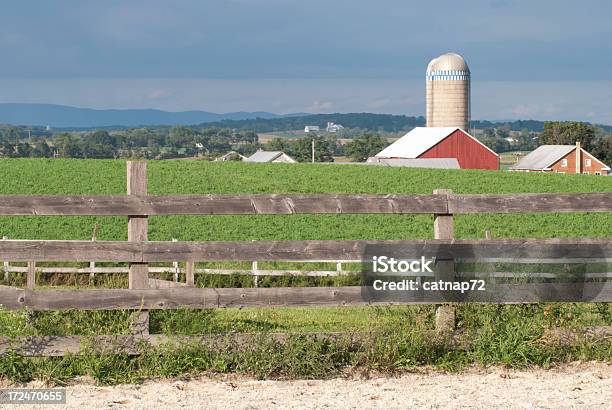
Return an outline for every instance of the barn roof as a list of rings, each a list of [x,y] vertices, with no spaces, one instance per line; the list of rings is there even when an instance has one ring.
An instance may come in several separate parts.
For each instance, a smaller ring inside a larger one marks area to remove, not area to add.
[[[571,152],[577,146],[573,145],[542,145],[519,160],[517,164],[512,165],[509,169],[519,169],[540,170],[548,168],[554,163]]]
[[[377,154],[376,157],[389,158],[416,158],[441,141],[457,129],[456,127],[416,127]]]
[[[274,160],[284,154],[282,151],[266,151],[260,150],[256,152],[253,155],[246,159],[246,161],[251,162],[270,162]]]
[[[417,158],[424,153],[454,132],[460,130],[479,144],[483,146],[496,155],[496,153],[466,132],[457,127],[416,127],[377,154],[376,157],[383,158]]]
[[[247,158],[238,152],[233,150],[217,158],[220,159],[225,159],[230,157],[234,155],[238,155],[241,159],[245,159]]]
[[[418,158],[414,159],[398,158],[369,158],[367,164],[395,167],[425,168],[450,169],[460,169],[460,166],[456,158]]]

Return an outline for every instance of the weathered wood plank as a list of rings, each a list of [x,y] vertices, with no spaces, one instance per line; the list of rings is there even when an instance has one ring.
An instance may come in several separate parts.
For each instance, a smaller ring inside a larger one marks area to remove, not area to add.
[[[0,259],[21,262],[35,260],[41,262],[50,261],[64,261],[87,262],[91,261],[126,262],[132,261],[137,262],[142,262],[142,245],[138,243],[133,243],[121,241],[30,241],[9,240],[0,242]]]
[[[143,196],[147,195],[147,163],[143,161],[127,161],[127,192],[128,196]],[[128,218],[128,242],[144,242],[148,240],[148,221],[146,216],[130,215]],[[129,272],[129,289],[145,289],[149,287],[148,274],[148,265],[140,262],[130,263]]]
[[[443,214],[434,214],[434,239],[450,240],[454,238],[454,222],[452,214],[447,213]],[[455,308],[451,306],[443,305],[436,308],[435,321],[435,326],[437,331],[447,333],[455,329]],[[451,259],[447,259],[437,258],[435,265],[435,280],[454,281],[455,277],[455,262]],[[452,190],[444,189],[437,189],[432,192],[436,194],[448,196],[452,195]]]
[[[168,280],[163,280],[159,279],[149,278],[149,288],[154,289],[159,289],[176,288],[187,287],[186,283],[170,281]]]
[[[456,272],[456,276],[467,278],[541,278],[556,278],[560,274],[549,272],[515,272],[465,271],[463,272]],[[321,271],[286,269],[284,270],[274,270],[266,269],[257,271],[258,276],[298,276],[315,277],[336,276],[357,275],[361,272],[355,268],[338,271]],[[209,268],[199,268],[192,271],[195,273],[226,275],[238,274],[247,275],[253,275],[252,269],[231,269]],[[43,267],[37,269],[38,272],[45,273],[64,274],[69,273],[89,274],[91,272],[90,268],[60,267]],[[96,267],[94,273],[98,274],[121,273],[128,273],[129,269],[126,267]],[[612,278],[612,272],[586,272],[573,275],[574,277],[595,278]],[[172,268],[156,267],[149,267],[149,273],[170,273]],[[23,273],[27,272],[27,267],[12,267],[8,268],[8,272],[15,273]],[[407,273],[403,276],[422,277],[433,277],[434,273],[416,273]],[[151,287],[151,281],[156,279],[148,279]],[[186,269],[187,277],[189,272]]]
[[[253,214],[301,214],[340,213],[350,214],[369,213],[426,213],[430,214],[495,213],[574,212],[612,212],[612,193],[521,194],[511,195],[450,195],[447,200],[446,195],[272,195],[219,195],[153,196],[145,194],[131,196],[0,196],[0,215],[126,215],[139,216],[162,215],[230,215]]]
[[[454,229],[453,216],[451,212],[445,211],[447,212],[434,213],[434,239],[453,239]],[[452,195],[452,190],[442,189],[437,189],[433,191],[435,195],[441,195],[445,197]]]
[[[220,215],[265,214],[370,213],[423,213],[446,212],[447,202],[445,196],[429,195],[245,195],[241,196],[229,195],[149,196],[145,193],[136,197],[124,196],[0,196],[0,215],[138,215],[142,216],[155,215]]]
[[[6,287],[2,286],[4,287],[0,287],[0,307],[4,309],[19,309],[24,307],[25,301],[25,289],[16,288],[12,287]]]
[[[36,262],[34,261],[28,261],[27,265],[26,286],[29,289],[34,289],[36,285]]]
[[[71,241],[24,241],[16,240],[0,241],[0,259],[22,262],[32,260],[43,262],[66,261],[89,262],[134,262],[139,263],[181,261],[329,261],[362,261],[366,246],[384,247],[389,256],[395,255],[408,258],[435,257],[442,259],[453,259],[490,261],[519,259],[532,262],[545,261],[556,262],[573,259],[586,260],[601,259],[612,260],[612,238],[550,238],[546,239],[439,240],[393,240],[371,241],[350,240],[332,241],[254,241],[232,242],[177,242]]]
[[[128,196],[137,196],[142,197],[147,195],[147,163],[144,161],[127,161],[127,192]],[[148,221],[147,216],[137,215],[128,215],[128,241],[138,243],[146,242],[148,239]],[[128,277],[129,289],[149,289],[149,280],[148,263],[133,262],[129,264],[129,272]],[[138,335],[149,335],[149,312],[143,310],[133,314],[132,333]]]
[[[195,262],[191,261],[187,261],[185,270],[186,276],[186,285],[189,286],[193,287],[195,284]]]
[[[388,252],[388,256],[419,258],[423,256],[428,258],[474,260],[482,258],[508,260],[527,258],[535,259],[576,258],[612,259],[612,238],[582,238],[578,239],[560,238],[547,239],[447,240],[403,241],[399,240],[375,241],[266,241],[244,242],[150,242],[143,244],[143,261],[160,262],[171,260],[184,260],[205,261],[209,260],[264,261],[360,261],[364,258],[366,246],[375,246]]]
[[[516,194],[494,195],[449,195],[448,212],[455,214],[478,213],[536,213],[547,212],[552,213],[563,212],[612,212],[612,192],[604,192],[602,193],[564,193],[542,194]]]
[[[79,354],[86,350],[99,354],[118,354],[137,355],[142,353],[143,344],[153,347],[168,347],[179,348],[187,346],[199,345],[208,348],[213,351],[226,352],[229,348],[238,350],[250,348],[263,339],[276,341],[282,343],[293,337],[333,340],[341,339],[351,343],[358,343],[363,339],[371,336],[361,333],[326,332],[328,333],[225,333],[192,336],[176,335],[169,336],[161,334],[139,335],[70,336],[31,336],[11,338],[0,336],[0,356],[11,351],[23,356],[45,356],[56,357],[68,354]]]
[[[202,288],[146,289],[141,290],[119,289],[107,289],[71,291],[67,290],[50,291],[11,289],[0,289],[0,301],[4,308],[9,309],[28,308],[36,311],[73,309],[90,310],[140,309],[147,310],[153,309],[255,307],[307,307],[412,304],[427,304],[453,302],[499,303],[578,302],[612,302],[612,283],[604,282],[588,282],[586,283],[573,283],[497,284],[485,291],[474,291],[463,294],[453,293],[409,291],[380,293],[360,286],[334,287],[276,288]]]

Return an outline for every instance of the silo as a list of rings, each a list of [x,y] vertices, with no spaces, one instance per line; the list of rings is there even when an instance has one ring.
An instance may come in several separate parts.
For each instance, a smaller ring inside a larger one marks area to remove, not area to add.
[[[463,57],[455,53],[446,53],[432,60],[428,65],[426,75],[426,93],[427,127],[458,127],[469,132],[470,116],[470,71]]]

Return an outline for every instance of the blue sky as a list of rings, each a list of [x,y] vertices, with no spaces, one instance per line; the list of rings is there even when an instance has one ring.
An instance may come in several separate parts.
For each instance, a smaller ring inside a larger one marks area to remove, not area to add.
[[[492,119],[520,118],[585,120],[612,124],[612,2],[600,0],[582,1],[452,1],[418,2],[387,0],[371,1],[217,0],[68,1],[22,1],[6,4],[0,17],[0,102],[46,102],[98,108],[155,108],[178,110],[303,112],[347,112],[362,111],[417,115],[424,114],[424,70],[430,59],[446,51],[460,52],[472,69],[473,117]]]

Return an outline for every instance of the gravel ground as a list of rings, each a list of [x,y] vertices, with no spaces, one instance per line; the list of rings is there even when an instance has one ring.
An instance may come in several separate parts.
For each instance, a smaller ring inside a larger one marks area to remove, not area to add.
[[[372,408],[377,409],[416,408],[461,408],[484,409],[496,408],[529,409],[537,408],[556,409],[580,408],[597,409],[609,408],[612,401],[612,364],[594,363],[576,363],[549,370],[516,371],[498,368],[473,369],[455,375],[428,371],[406,374],[396,377],[375,377],[367,379],[300,380],[294,381],[257,381],[236,376],[228,376],[187,380],[151,380],[140,385],[98,386],[82,379],[67,387],[67,409],[95,408],[158,409],[282,409],[286,408],[303,409],[323,408],[342,409]],[[17,408],[44,408],[41,406],[18,406]],[[36,383],[30,383],[28,387],[42,387]]]

